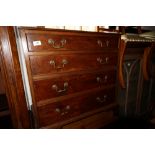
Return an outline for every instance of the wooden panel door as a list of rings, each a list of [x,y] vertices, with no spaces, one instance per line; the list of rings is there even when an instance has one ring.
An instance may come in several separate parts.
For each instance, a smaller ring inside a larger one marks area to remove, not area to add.
[[[120,111],[121,115],[126,116],[132,117],[133,116],[136,114],[137,103],[138,101],[139,91],[139,87],[141,79],[142,74],[141,69],[141,64],[140,66],[141,60],[141,59],[136,57],[132,57],[132,58],[125,57],[124,59],[125,59],[123,63],[123,75],[125,83],[125,88],[123,89],[119,87],[118,92],[118,97],[120,105]]]
[[[152,110],[151,95],[152,97],[151,93],[153,93],[153,82],[150,76],[146,75],[148,71],[150,59],[147,55],[146,56],[147,49],[149,53],[151,48],[151,43],[145,45],[142,41],[142,43],[138,45],[138,44],[131,48],[131,47],[126,46],[124,49],[124,54],[122,64],[122,74],[124,82],[124,89],[120,86],[118,86],[118,101],[120,104],[120,112],[121,116],[126,117],[136,117],[149,116]],[[134,45],[135,44],[130,42],[130,46]]]

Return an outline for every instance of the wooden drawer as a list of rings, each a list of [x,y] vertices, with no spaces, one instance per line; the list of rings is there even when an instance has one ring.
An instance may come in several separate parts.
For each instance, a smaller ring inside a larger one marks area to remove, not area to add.
[[[77,54],[59,55],[55,54],[51,55],[36,55],[30,56],[30,66],[32,74],[32,75],[47,74],[64,72],[79,71],[85,70],[100,69],[105,68],[108,66],[116,66],[117,62],[117,53],[111,53],[99,54],[93,53],[95,54]]]
[[[97,92],[93,93],[93,92],[86,95],[81,96],[70,99],[63,100],[58,102],[53,102],[53,103],[41,106],[38,106],[37,111],[38,111],[39,119],[39,123],[41,127],[43,127],[51,124],[60,122],[65,120],[70,119],[79,115],[80,114],[91,111],[92,110],[103,107],[104,106],[114,102],[115,98],[115,93],[114,88],[110,88],[112,89],[107,89]]]
[[[35,97],[35,100],[38,102],[42,100],[50,99],[50,98],[62,96],[78,92],[83,92],[81,91],[92,89],[96,87],[103,87],[111,84],[115,84],[116,76],[116,72],[115,70],[111,70],[109,71],[105,71],[96,73],[92,73],[82,74],[72,75],[68,76],[68,75],[59,76],[48,79],[33,81]]]
[[[99,37],[100,36],[87,36],[69,35],[66,33],[62,35],[62,34],[53,33],[49,31],[49,33],[34,34],[30,33],[26,34],[27,43],[28,47],[28,51],[32,52],[35,51],[35,52],[40,51],[56,51],[75,50],[91,50],[109,48],[118,48],[118,36],[114,35],[107,35]]]
[[[80,112],[82,113],[90,111],[97,108],[100,108],[106,105],[110,105],[109,104],[114,102],[115,100],[115,88],[113,87],[114,88],[106,89],[105,89],[101,91],[95,93],[95,92],[88,95],[89,96],[85,96],[85,97],[81,102],[81,104],[79,104],[80,108]]]
[[[116,118],[113,113],[113,111],[106,111],[108,112],[104,112],[93,115],[89,117],[87,117],[79,121],[74,122],[66,125],[62,127],[64,128],[62,129],[97,129],[102,128],[108,124],[114,121],[115,119],[116,121]]]

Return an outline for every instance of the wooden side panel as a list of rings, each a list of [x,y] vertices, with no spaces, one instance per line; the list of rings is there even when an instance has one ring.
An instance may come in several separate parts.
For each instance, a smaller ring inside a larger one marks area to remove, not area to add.
[[[28,111],[26,103],[23,85],[21,73],[18,56],[16,42],[14,31],[13,27],[0,27],[0,33],[1,49],[0,53],[2,58],[2,64],[4,68],[6,83],[7,87],[6,92],[9,104],[9,107],[13,123],[15,129],[16,128],[30,128],[30,124]]]
[[[1,64],[0,62],[0,94],[4,94],[5,93],[4,82],[4,77],[3,79],[1,68],[2,70]]]

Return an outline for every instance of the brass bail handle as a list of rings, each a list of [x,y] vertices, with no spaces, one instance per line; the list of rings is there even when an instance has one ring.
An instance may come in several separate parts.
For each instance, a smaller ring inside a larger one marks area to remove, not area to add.
[[[52,39],[48,39],[48,43],[51,44],[53,48],[58,49],[63,48],[66,43],[67,43],[66,39],[61,39],[60,42],[56,42],[55,40],[51,38]]]
[[[64,88],[63,89],[59,89],[57,85],[55,83],[52,87],[52,89],[56,91],[58,93],[66,92],[68,89],[68,82],[65,82],[64,84]]]
[[[101,47],[103,47],[103,42],[101,40],[97,40],[97,44]],[[106,40],[105,43],[108,48],[109,46],[110,41],[108,40]]]
[[[98,57],[97,60],[100,64],[107,64],[109,61],[109,57],[107,57],[103,60],[102,58]]]
[[[97,82],[100,83],[106,83],[108,79],[108,76],[106,75],[105,74],[104,78],[102,78],[98,76],[96,79]]]
[[[99,103],[103,103],[106,102],[107,98],[107,95],[104,95],[102,100],[100,97],[97,97],[96,99]]]
[[[60,114],[62,116],[69,113],[70,109],[71,109],[70,105],[67,105],[64,109],[56,108],[55,111],[56,112]]]
[[[55,68],[53,69],[61,69],[65,67],[65,64],[66,66],[68,64],[68,60],[64,59],[62,60],[61,65],[56,65],[55,59],[54,61],[53,59],[49,61],[50,65],[51,65]]]

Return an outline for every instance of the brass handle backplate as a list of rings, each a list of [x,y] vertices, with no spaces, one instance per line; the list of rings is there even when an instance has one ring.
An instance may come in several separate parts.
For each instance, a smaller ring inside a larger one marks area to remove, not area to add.
[[[106,76],[105,74],[104,78],[98,77],[96,79],[97,82],[100,83],[106,83],[108,78],[107,74]]]
[[[97,97],[96,100],[97,102],[102,103],[106,102],[107,98],[107,95],[104,95],[103,98]]]
[[[98,45],[101,47],[103,47],[103,44],[101,40],[97,40]]]
[[[109,47],[110,40],[109,42],[107,39],[106,44],[106,46]]]
[[[100,64],[107,64],[109,61],[109,57],[107,57],[103,60],[102,58],[98,57],[97,60]]]
[[[68,82],[65,82],[64,84],[64,88],[63,89],[59,89],[57,85],[56,84],[52,85],[52,89],[56,91],[58,93],[66,92],[68,89]]]
[[[103,42],[101,40],[97,40],[97,44],[101,47],[103,47]],[[108,40],[106,40],[105,43],[108,48],[109,46],[110,41]]]
[[[63,48],[66,43],[67,43],[66,39],[61,39],[59,43],[55,43],[57,42],[52,39],[48,39],[48,43],[52,45],[53,48],[58,49]]]
[[[54,110],[62,116],[66,114],[68,114],[69,110],[71,109],[69,105],[68,105],[63,109],[57,108]]]
[[[67,63],[68,65],[68,61],[65,59],[63,59],[61,63],[61,65],[56,65],[56,64],[55,60],[51,60],[49,61],[50,65],[51,65],[56,69],[60,69],[64,68]]]

